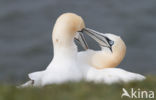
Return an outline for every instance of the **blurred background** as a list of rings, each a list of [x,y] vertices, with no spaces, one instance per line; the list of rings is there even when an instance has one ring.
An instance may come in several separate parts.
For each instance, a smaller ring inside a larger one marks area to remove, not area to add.
[[[99,0],[100,1],[92,0],[65,0],[67,1],[59,0],[0,0],[0,83],[21,83],[27,80],[27,74],[35,71],[44,70],[52,59],[53,57],[53,50],[51,36],[52,29],[56,19],[59,15],[65,12],[72,12],[76,13],[84,18],[87,27],[91,28],[100,32],[106,33],[107,32],[113,33],[122,37],[125,42],[127,46],[127,53],[125,58],[122,62],[118,67],[131,71],[144,74],[156,74],[156,0]],[[88,44],[95,44],[89,48],[98,49],[97,45],[91,39],[87,37]]]

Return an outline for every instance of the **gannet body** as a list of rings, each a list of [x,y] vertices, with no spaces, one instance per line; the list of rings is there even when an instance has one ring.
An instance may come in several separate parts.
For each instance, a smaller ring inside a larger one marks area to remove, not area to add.
[[[95,83],[102,82],[108,84],[124,82],[124,83],[132,81],[140,81],[145,79],[145,77],[144,76],[139,74],[126,71],[120,68],[113,68],[120,64],[124,57],[126,52],[126,46],[124,42],[119,36],[109,33],[103,34],[98,32],[95,34],[97,32],[93,31],[95,30],[87,29],[87,34],[89,34],[94,40],[98,42],[101,48],[102,49],[97,51],[89,49],[85,51],[81,52],[78,53],[79,63],[84,64],[82,65],[84,66],[80,67],[84,74],[85,80],[90,81],[97,82]],[[108,43],[104,44],[101,41],[101,39]],[[100,36],[102,38],[97,38]],[[91,34],[93,34],[94,32],[94,35]],[[107,40],[104,40],[105,39]]]
[[[85,63],[90,60],[90,54],[94,51],[90,50],[85,51],[87,52],[79,52],[78,57],[79,60],[77,61],[81,62],[81,65],[83,66],[79,66],[82,72],[83,72],[83,76],[86,81],[98,83],[112,84],[115,83],[127,83],[133,81],[141,81],[145,79],[146,78],[142,75],[135,73],[126,71],[126,70],[119,68],[108,68],[98,69],[94,66],[90,66],[89,63]]]
[[[115,67],[121,62],[125,55],[126,49],[126,47],[124,43],[121,38],[115,35],[111,34],[102,34],[90,29],[86,28],[83,19],[79,16],[75,14],[71,13],[65,13],[60,16],[57,20],[53,29],[52,39],[54,48],[54,56],[51,62],[48,66],[44,71],[40,71],[29,74],[30,81],[27,82],[20,87],[35,86],[44,86],[50,84],[57,83],[61,83],[69,81],[78,81],[82,79],[85,79],[86,81],[101,82],[109,84],[120,82],[127,82],[135,80],[141,80],[145,79],[145,77],[139,74],[132,73],[119,68],[113,68]],[[88,48],[83,36],[82,33],[85,33],[93,38],[101,46],[101,50],[97,51],[89,49]],[[74,42],[74,39],[78,40],[84,48],[89,50],[78,52],[77,51],[77,47]]]
[[[52,37],[54,49],[54,56],[51,62],[48,66],[44,71],[40,71],[32,73],[31,73],[28,75],[31,80],[26,83],[22,85],[22,87],[31,86],[42,86],[55,83],[62,83],[68,81],[78,81],[82,79],[82,75],[81,72],[78,66],[81,65],[77,63],[77,47],[74,42],[74,37],[75,37],[80,34],[76,32],[82,30],[85,26],[82,18],[79,16],[75,14],[71,13],[64,13],[66,14],[62,14],[57,20],[54,26],[53,31]],[[80,37],[82,36],[78,36]]]

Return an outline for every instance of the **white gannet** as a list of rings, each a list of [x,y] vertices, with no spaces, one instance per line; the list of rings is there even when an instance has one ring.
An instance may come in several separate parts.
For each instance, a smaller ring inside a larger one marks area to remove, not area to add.
[[[103,34],[88,28],[85,28],[79,32],[86,33],[96,41],[97,41],[101,48],[101,50],[97,51],[89,49],[88,50],[83,52],[79,52],[78,56],[79,60],[78,60],[81,64],[82,66],[82,61],[84,65],[81,67],[80,67],[82,71],[85,71],[82,73],[85,73],[84,76],[87,81],[99,82],[103,82],[109,84],[120,82],[128,82],[138,80],[144,80],[145,78],[144,76],[139,74],[126,71],[120,68],[113,68],[120,64],[124,57],[126,52],[126,46],[124,42],[119,36],[112,34],[109,33]]]
[[[22,87],[29,86],[43,86],[49,84],[56,83],[60,83],[68,81],[78,81],[84,78],[85,80],[90,81],[98,82],[102,82],[110,84],[110,83],[123,82],[128,82],[134,80],[143,80],[144,76],[126,71],[119,68],[112,68],[115,67],[121,62],[125,55],[126,49],[126,47],[122,39],[115,35],[109,34],[102,34],[90,29],[86,28],[83,19],[79,16],[75,14],[71,13],[65,13],[60,16],[57,20],[54,27],[53,32],[53,37],[52,39],[54,47],[54,55],[53,59],[46,69],[44,71],[40,71],[32,73],[28,75],[31,80],[22,85]],[[77,47],[74,42],[74,38],[78,40],[85,49],[88,49],[87,44],[84,39],[82,33],[86,33],[90,36],[96,41],[98,42],[101,47],[101,50],[97,51],[96,51],[89,49],[85,51],[79,52],[77,52]]]
[[[49,84],[56,83],[60,83],[68,81],[77,81],[81,79],[82,79],[82,74],[80,70],[79,69],[80,64],[77,63],[77,47],[74,42],[74,37],[76,37],[85,49],[86,46],[87,48],[87,44],[85,44],[85,42],[81,33],[77,33],[77,31],[81,31],[85,26],[83,19],[79,16],[75,14],[71,13],[64,13],[66,14],[62,14],[57,20],[54,26],[52,34],[52,38],[54,49],[54,56],[52,60],[48,66],[44,71],[40,71],[32,73],[28,75],[31,80],[22,85],[21,86],[21,87],[32,86],[43,86]]]

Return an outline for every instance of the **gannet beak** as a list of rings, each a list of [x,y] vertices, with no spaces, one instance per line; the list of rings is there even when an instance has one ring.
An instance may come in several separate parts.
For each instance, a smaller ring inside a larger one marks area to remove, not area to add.
[[[83,33],[87,33],[87,35],[88,35],[92,38],[97,42],[99,42],[97,43],[103,47],[108,47],[111,51],[112,53],[112,46],[114,43],[115,42],[111,40],[102,33],[96,31],[88,28],[84,28],[84,30],[83,28],[81,32]]]
[[[73,38],[78,41],[82,47],[86,50],[88,49],[88,45],[84,37],[82,32],[78,31],[80,32],[77,32],[76,36]]]

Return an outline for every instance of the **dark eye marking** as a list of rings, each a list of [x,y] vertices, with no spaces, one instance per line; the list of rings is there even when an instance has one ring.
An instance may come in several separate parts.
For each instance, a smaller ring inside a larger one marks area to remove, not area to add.
[[[114,41],[113,41],[106,37],[106,39],[111,47],[112,46],[114,45]]]

